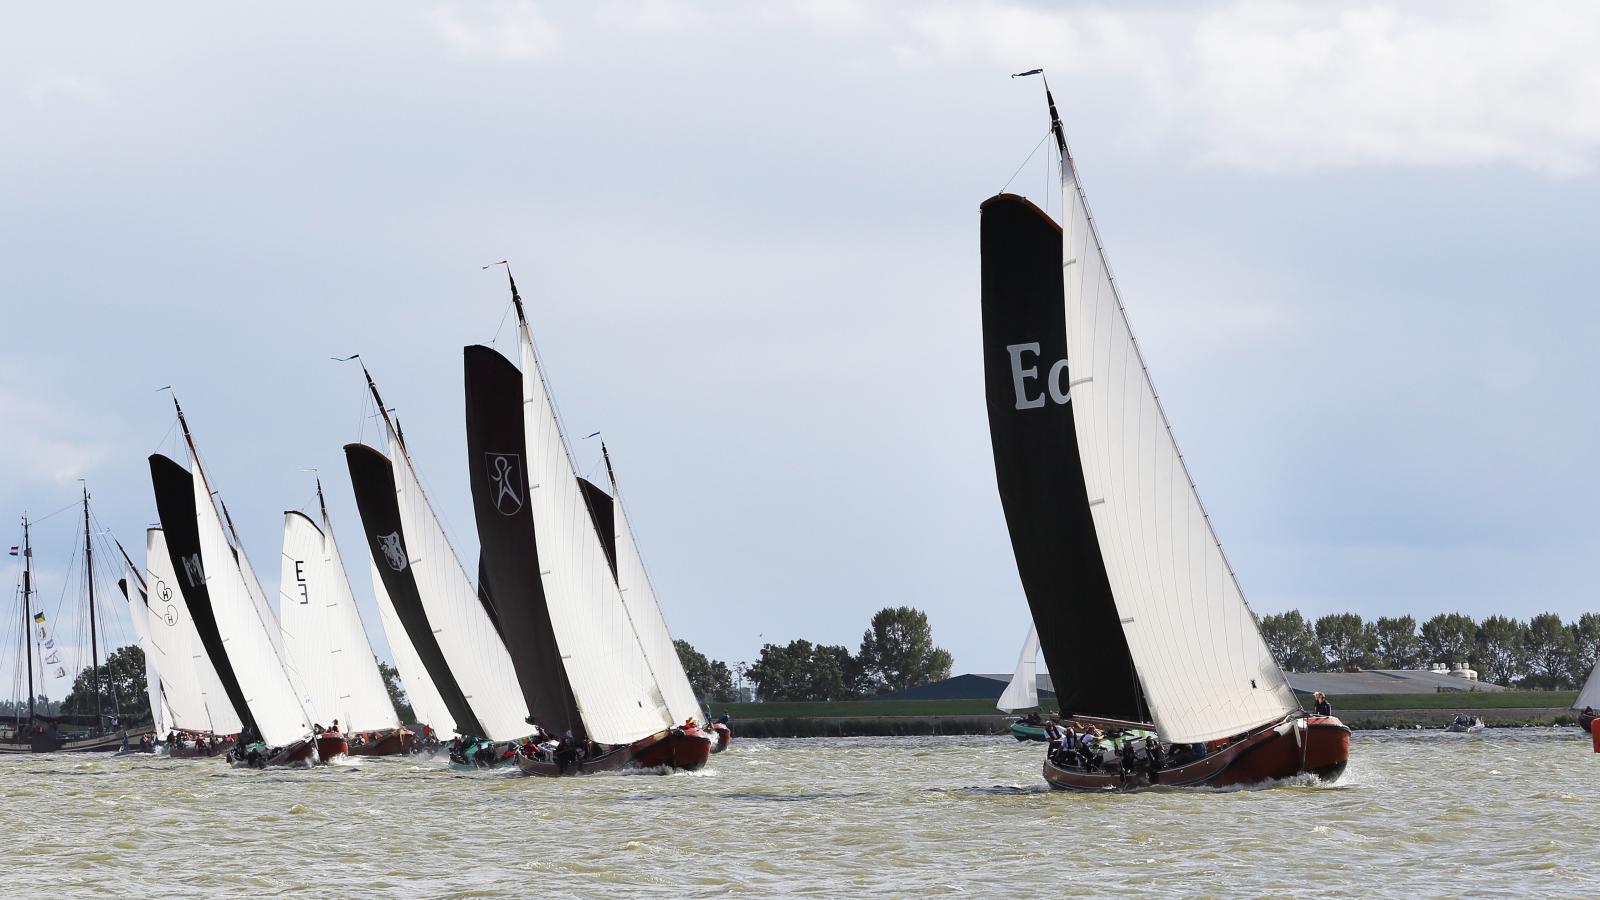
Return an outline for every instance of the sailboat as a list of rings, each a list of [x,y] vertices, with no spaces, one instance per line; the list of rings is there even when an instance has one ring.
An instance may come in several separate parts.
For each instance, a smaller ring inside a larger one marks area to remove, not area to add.
[[[1019,710],[1036,709],[1039,705],[1037,689],[1037,659],[1039,652],[1039,641],[1036,627],[1030,625],[1012,677],[997,703],[996,708],[1003,712],[1010,713]],[[1046,741],[1046,733],[1036,713],[1024,720],[1014,721],[1010,727],[1011,734],[1018,741]]]
[[[167,719],[165,729],[157,734],[166,739],[168,757],[188,758],[224,755],[234,748],[242,724],[219,674],[206,651],[175,570],[164,532],[160,527],[147,528],[145,573],[148,647],[146,664],[152,664],[160,684]],[[178,478],[173,486],[193,490]],[[196,596],[204,587],[190,591]],[[180,466],[178,472],[187,477]]]
[[[512,661],[487,606],[473,587],[426,496],[401,435],[364,365],[367,387],[384,420],[388,441],[389,457],[364,444],[348,444],[345,449],[358,507],[368,537],[373,563],[405,635],[436,691],[443,708],[428,710],[435,728],[443,726],[463,737],[451,761],[463,768],[491,768],[509,764],[513,742],[529,735],[528,712]],[[413,665],[397,651],[397,661],[404,666]]]
[[[32,602],[35,589],[32,566],[31,525],[25,516],[22,521],[24,543],[20,544],[23,567],[19,609],[22,619],[20,657],[27,671],[28,699],[28,719],[22,722],[18,703],[18,716],[8,736],[0,738],[0,752],[105,752],[118,750],[122,742],[122,730],[108,730],[102,700],[98,649],[99,645],[96,582],[88,489],[85,484],[82,495],[83,533],[83,576],[89,627],[91,663],[90,687],[94,703],[93,724],[85,731],[63,732],[59,721],[52,718],[40,723],[35,703],[36,693],[34,674],[36,656],[41,679],[47,672],[47,666],[54,666],[56,677],[64,677],[67,671],[61,661],[62,650],[51,635],[53,626],[43,609],[35,610]],[[145,728],[126,729],[129,735],[148,733]]]
[[[231,763],[256,767],[311,762],[315,754],[311,724],[301,701],[302,693],[286,669],[279,628],[224,505],[214,494],[181,406],[174,396],[174,404],[194,472],[163,455],[154,453],[149,459],[157,507],[174,572],[183,573],[178,581],[201,643],[218,674],[240,722],[245,723],[238,744],[228,755]]]
[[[693,770],[705,766],[714,741],[699,725],[703,714],[686,677],[651,586],[620,499],[608,451],[603,447],[611,493],[576,474],[513,278],[509,283],[519,326],[522,371],[491,348],[470,346],[464,351],[468,439],[475,511],[482,547],[487,599],[494,605],[522,677],[533,719],[556,740],[541,751],[536,744],[517,755],[518,766],[529,775],[577,774],[631,766]]]
[[[1023,197],[1002,192],[981,204],[982,308],[986,395],[998,485],[1019,571],[1064,716],[1113,730],[1154,731],[1149,758],[1118,773],[1048,755],[1043,775],[1054,789],[1093,791],[1159,785],[1244,785],[1310,773],[1328,782],[1340,776],[1347,764],[1350,732],[1337,718],[1306,715],[1261,635],[1193,486],[1133,338],[1047,85],[1052,132],[1058,149],[1065,228]]]
[[[319,478],[315,481],[319,520],[297,510],[285,511],[279,594],[279,620],[288,661],[299,676],[305,692],[303,700],[315,723],[332,725],[317,735],[318,756],[325,761],[339,755],[393,755],[411,750],[411,732],[402,729],[370,646],[332,530]]]
[[[1597,665],[1590,673],[1582,689],[1571,708],[1578,713],[1578,727],[1585,733],[1593,734],[1595,730],[1595,723],[1598,717],[1595,707],[1600,706],[1600,665]]]

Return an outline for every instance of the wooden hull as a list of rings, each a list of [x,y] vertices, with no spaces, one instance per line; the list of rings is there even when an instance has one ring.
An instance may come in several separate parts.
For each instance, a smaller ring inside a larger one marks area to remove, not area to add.
[[[270,756],[261,755],[253,759],[248,756],[240,757],[237,752],[230,753],[230,761],[234,767],[256,767],[261,768],[312,763],[316,748],[311,741],[301,740],[280,749]]]
[[[325,764],[338,756],[347,755],[349,751],[349,745],[347,739],[339,734],[324,733],[315,737],[316,757]]]
[[[347,752],[352,756],[373,756],[400,755],[412,752],[414,737],[409,731],[393,731],[361,744],[349,746]]]
[[[608,752],[586,760],[576,761],[565,766],[528,756],[519,752],[516,756],[516,765],[523,774],[541,777],[555,777],[594,774],[627,768],[633,765],[633,745],[615,748]]]
[[[1145,773],[1134,773],[1125,777],[1113,770],[1091,772],[1072,767],[1059,766],[1047,759],[1044,766],[1044,777],[1053,789],[1085,791],[1124,791],[1155,787],[1220,787],[1259,784],[1309,774],[1330,783],[1339,779],[1348,763],[1350,732],[1337,718],[1314,716],[1263,728],[1204,758],[1159,771],[1154,782]]]
[[[635,765],[647,768],[661,767],[686,771],[695,771],[705,766],[709,759],[713,742],[709,736],[700,731],[688,732],[675,728],[662,735],[655,735],[633,744],[631,748]]]
[[[731,744],[732,736],[731,729],[728,725],[717,723],[710,726],[715,739],[711,753],[721,753],[728,749]]]
[[[44,732],[22,735],[22,740],[13,740],[0,743],[0,753],[98,752],[116,752],[122,749],[121,732],[69,739]],[[134,747],[142,735],[151,733],[152,729],[147,727],[129,730],[130,750]]]

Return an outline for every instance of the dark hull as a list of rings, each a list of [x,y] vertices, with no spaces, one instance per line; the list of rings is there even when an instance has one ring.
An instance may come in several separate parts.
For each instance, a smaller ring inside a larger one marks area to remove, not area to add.
[[[731,744],[732,737],[731,728],[723,724],[718,723],[711,726],[711,730],[716,738],[711,753],[721,753],[728,749]]]
[[[1595,715],[1590,715],[1580,714],[1578,720],[1578,726],[1580,730],[1586,734],[1593,734],[1594,723],[1599,717]]]
[[[1010,727],[1010,733],[1019,742],[1031,741],[1044,742],[1048,740],[1045,730],[1042,726],[1032,726],[1014,722]]]
[[[313,763],[316,749],[311,741],[300,740],[259,761],[258,767],[270,767]],[[236,755],[230,755],[230,761],[234,767],[252,767],[252,762],[246,758],[236,758]]]
[[[701,732],[686,733],[677,729],[650,736],[625,747],[619,747],[597,757],[564,767],[520,754],[515,757],[519,770],[528,775],[551,777],[592,774],[629,768],[660,768],[672,770],[694,771],[704,767],[713,751],[713,739]]]
[[[235,747],[235,742],[230,739],[221,742],[213,746],[203,748],[176,746],[169,746],[167,755],[171,758],[187,759],[212,757],[225,755]]]
[[[122,749],[122,739],[120,733],[100,735],[74,739],[67,739],[46,733],[28,735],[26,740],[0,743],[0,753],[98,752],[116,752]],[[144,734],[151,733],[149,728],[129,732],[131,750],[137,743],[137,739]]]
[[[1102,792],[1135,790],[1153,787],[1222,787],[1258,784],[1310,774],[1329,784],[1339,779],[1348,763],[1350,731],[1338,718],[1315,716],[1263,728],[1227,747],[1196,761],[1159,771],[1156,783],[1141,773],[1124,778],[1114,771],[1087,772],[1079,769],[1058,766],[1047,759],[1044,766],[1044,778],[1053,789]]]
[[[413,752],[414,737],[410,732],[394,731],[362,744],[349,746],[347,753],[353,756],[373,756],[400,755]]]
[[[316,755],[319,760],[326,763],[338,756],[348,755],[349,745],[347,739],[342,735],[325,733],[315,737]]]

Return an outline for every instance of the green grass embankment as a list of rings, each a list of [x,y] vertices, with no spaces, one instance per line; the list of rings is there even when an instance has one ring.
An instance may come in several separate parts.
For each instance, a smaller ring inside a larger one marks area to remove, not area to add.
[[[928,716],[935,717],[1002,716],[992,700],[942,700],[902,701],[850,700],[846,701],[779,701],[760,703],[713,704],[713,715],[727,710],[736,719],[884,717],[889,716]],[[1050,702],[1046,711],[1055,711],[1054,703]]]

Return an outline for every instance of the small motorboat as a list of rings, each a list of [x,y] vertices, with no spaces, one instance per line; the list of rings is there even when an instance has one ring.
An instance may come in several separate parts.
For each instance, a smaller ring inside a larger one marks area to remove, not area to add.
[[[1481,717],[1458,714],[1444,730],[1449,733],[1476,733],[1482,731],[1485,725]]]
[[[1010,733],[1018,741],[1031,741],[1046,742],[1048,738],[1043,724],[1032,724],[1024,720],[1017,720],[1010,725]]]

